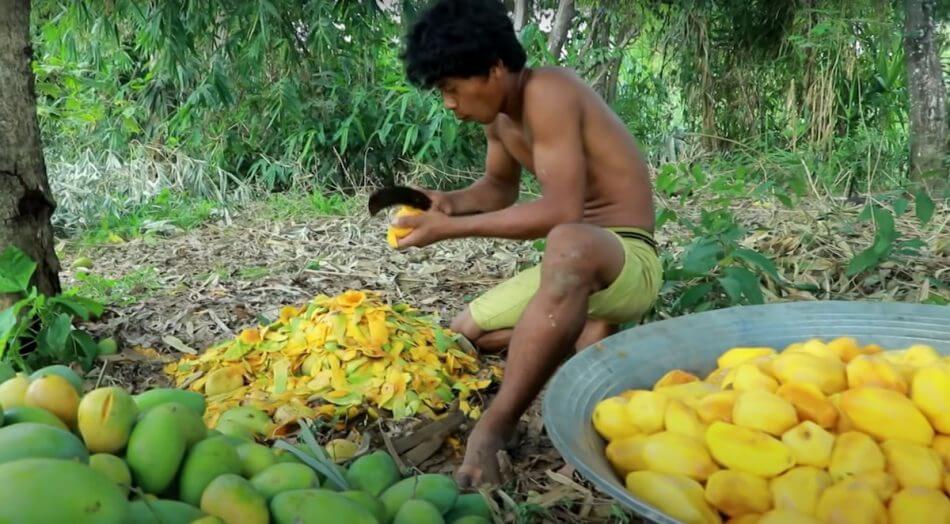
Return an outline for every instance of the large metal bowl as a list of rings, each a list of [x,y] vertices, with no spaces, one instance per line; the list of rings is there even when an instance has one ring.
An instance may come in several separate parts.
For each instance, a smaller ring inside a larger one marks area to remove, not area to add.
[[[876,343],[887,349],[901,348],[916,343],[929,344],[943,354],[950,354],[950,307],[897,303],[822,301],[781,303],[727,308],[650,323],[623,331],[605,339],[574,356],[559,369],[548,385],[543,402],[543,422],[553,443],[565,460],[600,489],[642,518],[656,523],[676,523],[673,519],[629,493],[604,456],[605,443],[591,424],[592,409],[600,400],[633,388],[649,389],[667,370],[679,368],[704,376],[716,368],[715,360],[724,350],[737,346],[766,346],[780,349],[791,343],[814,337],[828,339],[840,336],[852,336],[862,344]]]

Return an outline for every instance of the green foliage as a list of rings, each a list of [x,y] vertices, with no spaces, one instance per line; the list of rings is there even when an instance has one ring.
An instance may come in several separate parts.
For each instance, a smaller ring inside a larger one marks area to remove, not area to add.
[[[89,320],[102,314],[103,306],[92,300],[70,293],[50,297],[40,293],[30,282],[37,265],[28,256],[16,247],[10,246],[0,256],[0,293],[15,295],[15,303],[0,312],[0,362],[9,364],[18,370],[28,372],[50,364],[80,362],[84,369],[90,369],[98,351],[97,343],[84,331],[73,326],[74,319]]]
[[[77,271],[75,275],[78,284],[70,289],[70,293],[82,296],[105,305],[127,306],[138,302],[158,289],[157,272],[153,267],[139,269],[115,279],[107,278],[90,271]]]
[[[188,230],[203,223],[214,215],[218,209],[218,204],[208,199],[196,198],[187,194],[164,189],[151,199],[123,213],[107,212],[101,216],[98,227],[83,232],[83,242],[91,244],[102,244],[140,237],[148,237],[179,230]]]

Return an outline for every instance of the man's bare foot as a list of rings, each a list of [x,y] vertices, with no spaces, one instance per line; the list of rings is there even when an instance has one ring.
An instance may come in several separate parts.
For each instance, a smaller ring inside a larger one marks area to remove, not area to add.
[[[497,456],[499,451],[503,450],[510,435],[511,431],[497,431],[480,421],[473,429],[467,440],[465,456],[462,464],[455,473],[455,480],[461,489],[469,489],[478,488],[486,484],[493,486],[501,482],[500,468]]]

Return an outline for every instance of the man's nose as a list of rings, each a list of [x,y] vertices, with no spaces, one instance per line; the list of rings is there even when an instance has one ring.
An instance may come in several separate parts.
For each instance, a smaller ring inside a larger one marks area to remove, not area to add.
[[[444,97],[443,101],[444,105],[445,108],[449,110],[453,110],[457,108],[457,101],[452,97]]]

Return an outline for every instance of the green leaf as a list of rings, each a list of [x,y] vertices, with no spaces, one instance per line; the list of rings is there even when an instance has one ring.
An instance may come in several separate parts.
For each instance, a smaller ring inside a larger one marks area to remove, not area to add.
[[[846,276],[853,276],[863,272],[877,265],[881,258],[880,254],[876,253],[873,247],[866,249],[857,255],[850,261],[846,270]]]
[[[718,261],[718,256],[720,252],[720,247],[712,238],[705,237],[698,240],[692,244],[683,257],[682,264],[683,270],[698,276],[704,276],[715,267]]]
[[[689,308],[700,302],[707,294],[713,290],[713,283],[706,282],[706,283],[699,284],[685,290],[680,296],[676,305],[679,309],[684,310]]]
[[[726,275],[718,278],[719,283],[723,288],[730,299],[731,304],[735,305],[741,303],[742,295],[742,285],[736,278],[730,275]]]
[[[434,334],[435,336],[435,344],[436,348],[440,353],[444,353],[453,346],[452,339],[444,334],[441,329],[437,329]]]
[[[73,328],[70,315],[64,313],[60,313],[48,324],[42,328],[37,338],[38,350],[43,354],[60,359],[65,357],[66,342]]]
[[[23,293],[27,291],[29,286],[29,282],[37,266],[25,253],[18,248],[11,245],[0,255],[0,293]]]
[[[11,307],[0,312],[0,356],[2,356],[8,342],[13,335],[17,324],[16,310],[12,307]]]
[[[935,206],[934,202],[930,197],[925,190],[921,189],[915,195],[915,213],[920,222],[925,225],[931,220],[935,210]]]
[[[898,216],[903,215],[906,211],[909,205],[909,201],[905,198],[901,197],[894,200],[893,205],[894,213]]]
[[[104,310],[104,306],[98,302],[87,298],[76,295],[60,295],[50,299],[50,306],[59,306],[71,314],[86,320],[101,316]]]
[[[725,275],[734,279],[741,285],[742,293],[751,304],[760,304],[764,303],[764,298],[760,282],[758,276],[744,267],[734,266],[729,267],[724,270]]]
[[[761,270],[775,282],[780,283],[784,281],[779,275],[776,266],[773,261],[764,255],[756,251],[749,249],[741,248],[733,251],[733,255],[753,265]]]

